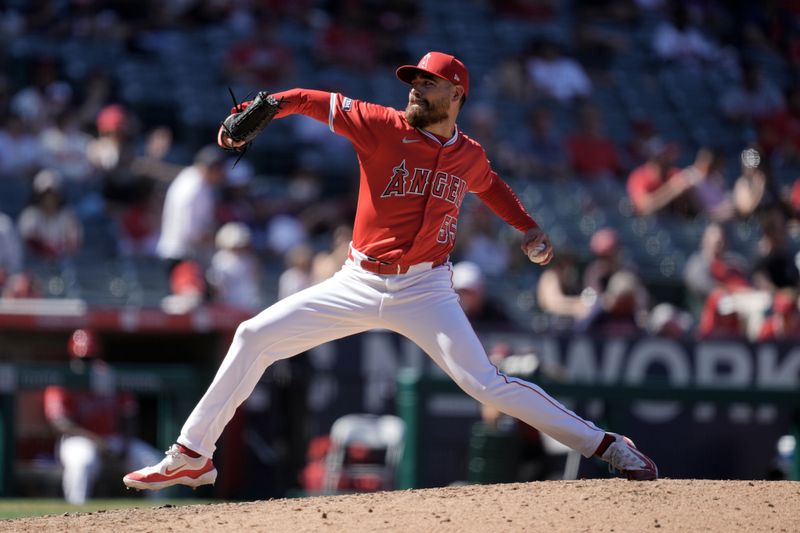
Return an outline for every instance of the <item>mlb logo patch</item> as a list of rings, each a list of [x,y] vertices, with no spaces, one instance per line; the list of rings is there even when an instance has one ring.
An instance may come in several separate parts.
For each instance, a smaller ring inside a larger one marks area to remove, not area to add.
[[[348,97],[345,97],[342,102],[342,106],[341,106],[343,111],[350,111],[352,104],[352,99]]]

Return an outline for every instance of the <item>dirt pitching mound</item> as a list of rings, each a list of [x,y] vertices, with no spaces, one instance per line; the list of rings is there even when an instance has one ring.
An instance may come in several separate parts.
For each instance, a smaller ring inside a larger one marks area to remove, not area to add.
[[[654,482],[630,482],[618,479],[563,481],[494,485],[479,485],[311,498],[122,510],[64,516],[51,516],[0,522],[0,531],[148,532],[152,531],[233,532],[255,531],[274,532],[455,532],[536,531],[559,532],[594,531],[603,532],[686,531],[775,531],[796,532],[800,526],[800,482],[680,480],[665,479]]]

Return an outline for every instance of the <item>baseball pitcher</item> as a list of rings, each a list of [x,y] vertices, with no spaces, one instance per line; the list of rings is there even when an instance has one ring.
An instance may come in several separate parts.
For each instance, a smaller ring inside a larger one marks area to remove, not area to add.
[[[212,461],[216,443],[238,406],[249,396],[266,368],[275,361],[294,356],[320,344],[375,328],[393,330],[417,343],[467,394],[546,433],[587,457],[599,456],[631,480],[656,480],[658,467],[624,436],[606,432],[563,406],[535,384],[503,374],[489,359],[457,300],[451,281],[452,268],[448,260],[457,235],[459,210],[467,193],[474,193],[499,216],[522,233],[521,250],[536,264],[547,265],[554,253],[546,233],[539,228],[510,187],[493,170],[481,145],[459,130],[456,119],[469,94],[469,74],[463,63],[451,55],[430,51],[415,65],[400,66],[395,75],[411,87],[404,112],[320,90],[294,89],[270,95],[261,92],[253,101],[236,106],[219,130],[218,142],[224,149],[243,150],[271,120],[299,113],[327,124],[330,130],[351,140],[360,163],[360,187],[352,241],[347,262],[332,278],[280,301],[240,325],[214,380],[187,420],[177,440],[160,463],[125,475],[124,484],[135,489],[159,489],[178,484],[197,486],[214,483],[217,473]]]

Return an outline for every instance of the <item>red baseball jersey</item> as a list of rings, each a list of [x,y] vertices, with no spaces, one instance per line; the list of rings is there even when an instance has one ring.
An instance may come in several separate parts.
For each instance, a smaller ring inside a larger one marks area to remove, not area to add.
[[[492,169],[483,148],[456,128],[452,138],[444,139],[409,124],[402,111],[345,97],[340,94],[302,89],[294,89],[273,95],[284,102],[278,117],[299,113],[327,123],[330,130],[349,139],[356,150],[360,167],[360,184],[352,245],[365,255],[393,264],[409,265],[445,259],[450,253],[455,243],[459,210],[467,192],[477,193],[497,214],[521,231],[534,227],[535,223],[511,190]]]

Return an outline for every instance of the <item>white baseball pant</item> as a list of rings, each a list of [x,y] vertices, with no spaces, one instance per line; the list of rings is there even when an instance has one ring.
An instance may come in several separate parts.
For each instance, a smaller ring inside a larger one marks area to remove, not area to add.
[[[239,405],[249,396],[267,367],[274,362],[303,352],[323,343],[372,329],[386,329],[402,334],[417,344],[470,396],[534,427],[590,458],[603,439],[604,431],[570,411],[534,384],[503,374],[490,362],[484,349],[462,309],[452,285],[450,263],[431,269],[429,264],[415,265],[404,275],[379,275],[363,270],[350,259],[341,270],[327,280],[281,300],[239,326],[228,352],[209,388],[188,418],[178,439],[179,443],[207,457],[212,457],[217,441]]]

